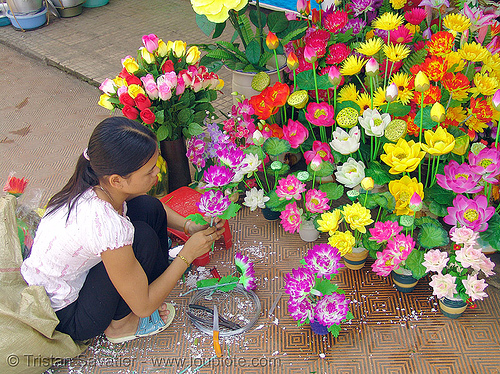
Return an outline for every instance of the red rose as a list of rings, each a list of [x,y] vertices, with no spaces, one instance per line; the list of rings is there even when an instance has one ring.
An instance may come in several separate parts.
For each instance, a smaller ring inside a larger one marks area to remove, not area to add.
[[[134,107],[126,104],[122,110],[123,115],[129,119],[134,120],[136,120],[139,114],[139,111]]]
[[[148,108],[146,108],[140,112],[140,116],[144,123],[147,124],[152,124],[155,122],[156,118],[153,112]]]
[[[151,106],[151,102],[148,97],[143,94],[138,94],[135,99],[135,103],[138,109],[141,111]]]
[[[124,67],[121,72],[120,72],[118,76],[124,79],[128,76],[131,75]]]
[[[134,107],[135,106],[135,102],[133,98],[127,93],[124,93],[119,96],[119,100],[121,104],[130,106]]]
[[[174,65],[172,61],[171,60],[167,60],[161,67],[161,69],[163,73],[167,73],[173,71],[174,71]]]
[[[129,76],[125,77],[125,79],[126,81],[129,86],[133,84],[141,86],[141,80],[137,77],[134,75],[130,74]]]

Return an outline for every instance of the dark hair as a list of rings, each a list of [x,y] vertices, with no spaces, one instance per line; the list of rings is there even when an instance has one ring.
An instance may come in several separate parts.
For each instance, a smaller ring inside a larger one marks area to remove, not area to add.
[[[115,174],[125,177],[136,171],[146,164],[158,149],[157,138],[151,130],[138,122],[122,117],[109,117],[98,124],[94,130],[89,140],[87,152],[88,161],[82,153],[79,157],[73,174],[65,186],[51,198],[47,205],[47,210],[49,214],[66,205],[68,206],[68,218],[71,211],[80,195],[90,187],[99,184],[99,178]]]

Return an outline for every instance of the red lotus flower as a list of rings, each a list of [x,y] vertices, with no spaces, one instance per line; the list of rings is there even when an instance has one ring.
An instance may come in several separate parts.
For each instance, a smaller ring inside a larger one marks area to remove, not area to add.
[[[323,18],[323,26],[327,29],[332,33],[337,33],[347,24],[348,20],[348,15],[346,11],[340,10],[335,11],[330,9],[324,13]]]
[[[307,105],[306,119],[311,123],[317,126],[321,126],[328,127],[332,126],[334,123],[334,111],[333,107],[326,102],[320,102],[319,104],[311,102]]]
[[[332,44],[328,49],[329,52],[327,57],[326,58],[326,63],[329,64],[338,64],[345,60],[350,54],[351,53],[351,49],[346,45],[342,43],[338,43],[336,44]]]
[[[299,66],[299,62],[297,57],[295,53],[293,52],[292,52],[288,54],[287,59],[287,65],[289,69],[293,71],[294,70]]]
[[[323,57],[326,53],[326,47],[331,35],[328,31],[320,29],[314,31],[306,37],[305,36],[304,40],[306,47],[312,48],[315,52],[316,57],[319,58]]]
[[[4,191],[13,195],[17,197],[19,197],[24,191],[28,182],[28,181],[24,179],[24,177],[21,179],[17,178],[13,176],[9,176],[9,177],[4,187],[3,186],[3,191]]]
[[[266,102],[270,105],[278,108],[283,106],[286,104],[288,97],[290,93],[290,89],[288,85],[280,82],[276,82],[273,86],[268,87],[262,92],[265,94],[265,98]]]
[[[272,115],[278,112],[279,108],[273,106],[269,104],[266,100],[265,93],[267,89],[259,94],[250,98],[249,102],[254,110],[254,114],[260,119],[266,120]]]

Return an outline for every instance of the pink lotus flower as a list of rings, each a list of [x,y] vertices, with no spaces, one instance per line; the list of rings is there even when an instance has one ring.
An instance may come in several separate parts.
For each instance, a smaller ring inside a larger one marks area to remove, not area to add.
[[[333,162],[334,161],[329,144],[318,141],[314,141],[312,149],[313,150],[304,152],[304,157],[307,164],[309,164],[312,162],[319,163],[319,164],[323,161]]]
[[[415,212],[420,211],[422,207],[422,197],[416,192],[415,191],[411,198],[408,207]]]
[[[288,125],[283,127],[283,139],[287,140],[292,148],[297,148],[309,137],[309,132],[299,121],[295,121],[291,119],[288,120]]]
[[[454,277],[450,274],[443,275],[441,274],[436,274],[431,276],[432,280],[429,284],[433,289],[433,294],[440,298],[447,297],[452,299],[456,291],[456,285],[455,283],[456,277]]]
[[[484,188],[477,183],[481,180],[481,175],[473,172],[468,164],[464,163],[460,165],[455,160],[450,160],[448,164],[444,168],[444,175],[440,174],[436,175],[437,182],[442,188],[453,191],[457,193],[475,193],[479,192]]]
[[[371,235],[370,240],[375,240],[379,244],[386,242],[394,236],[398,234],[402,231],[403,227],[399,226],[398,222],[394,222],[389,220],[384,222],[376,222],[373,228],[370,228],[369,231]]]
[[[482,176],[485,181],[489,183],[498,183],[495,177],[500,174],[500,150],[493,148],[484,148],[476,155],[470,151],[469,156],[469,161],[471,170],[475,173]]]
[[[483,260],[482,256],[484,256],[480,248],[477,248],[471,245],[466,245],[461,249],[456,252],[456,260],[461,263],[462,268],[468,268],[470,267],[478,272],[481,268],[480,265],[482,264]]]
[[[312,290],[315,285],[315,278],[309,269],[303,268],[297,269],[292,269],[292,273],[288,273],[284,276],[285,284],[284,288],[286,293],[289,294],[291,298],[300,300],[310,294]]]
[[[308,319],[311,320],[313,319],[314,311],[311,302],[308,298],[304,298],[299,301],[298,299],[290,298],[288,302],[288,311],[291,317],[296,321],[300,323],[305,323]]]
[[[415,242],[411,236],[412,235],[397,234],[393,239],[389,240],[387,246],[386,250],[393,254],[395,258],[395,264],[398,264],[403,261],[407,259],[408,256],[415,247]]]
[[[158,48],[158,44],[159,38],[154,34],[150,34],[148,35],[144,35],[142,38],[143,43],[146,49],[149,53],[154,53]]]
[[[426,260],[422,263],[426,268],[426,272],[432,271],[436,272],[441,273],[442,269],[445,267],[449,260],[447,252],[442,252],[437,249],[431,250],[424,255],[424,260]]]
[[[290,174],[285,178],[280,179],[276,188],[276,193],[280,198],[284,198],[288,200],[294,199],[299,200],[301,199],[301,195],[306,189],[306,184],[302,182],[294,175]]]
[[[483,260],[480,264],[480,269],[488,277],[495,274],[493,271],[493,270],[495,267],[495,263],[489,258],[482,254],[482,258]]]
[[[344,266],[340,261],[341,257],[339,251],[335,248],[328,244],[324,243],[315,246],[307,252],[307,255],[303,258],[308,267],[316,276],[318,278],[324,277],[330,280],[332,275],[337,274],[339,269]]]
[[[483,298],[488,296],[484,290],[488,285],[486,284],[484,279],[478,280],[477,275],[467,275],[467,279],[461,280],[465,288],[467,293],[473,301],[476,300],[482,300]]]
[[[467,198],[462,195],[458,195],[453,201],[453,206],[447,208],[448,212],[448,215],[444,217],[444,222],[450,225],[456,226],[458,224],[465,226],[475,231],[480,232],[486,231],[488,227],[487,221],[492,217],[495,212],[495,207],[488,207],[488,203],[487,198],[483,195],[476,196],[473,200]]]
[[[455,227],[450,230],[450,237],[455,243],[460,244],[469,245],[473,245],[477,243],[477,239],[479,238],[479,234],[467,227],[461,227],[459,228]]]
[[[329,200],[326,193],[316,189],[312,189],[307,191],[305,199],[305,206],[308,211],[312,213],[323,213],[331,208],[328,204]]]
[[[388,276],[391,272],[397,265],[394,261],[394,257],[387,251],[385,250],[381,252],[377,252],[377,258],[372,265],[372,269],[377,275],[382,276]]]
[[[333,293],[333,294],[325,296],[318,302],[315,308],[315,314],[314,319],[320,323],[326,326],[330,326],[341,323],[341,321],[345,319],[349,310],[349,301],[344,294]]]
[[[203,180],[206,184],[205,188],[221,187],[231,183],[234,176],[234,172],[230,169],[223,166],[211,165],[205,172],[203,176]]]
[[[335,121],[334,120],[334,108],[326,102],[322,102],[318,104],[313,102],[310,102],[307,107],[307,111],[305,115],[307,120],[312,124],[319,126],[329,127],[333,125]]]
[[[215,217],[223,214],[232,202],[224,194],[222,191],[216,191],[210,190],[201,195],[200,201],[196,204],[200,212],[205,215],[212,217]]]
[[[301,213],[298,208],[295,201],[287,205],[284,211],[281,212],[280,216],[282,225],[284,230],[290,233],[294,233],[298,231],[302,222]]]

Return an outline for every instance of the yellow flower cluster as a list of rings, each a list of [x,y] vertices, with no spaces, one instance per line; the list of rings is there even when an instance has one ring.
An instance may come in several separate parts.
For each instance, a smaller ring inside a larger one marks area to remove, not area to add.
[[[221,23],[227,20],[229,16],[229,10],[233,10],[238,11],[244,8],[248,1],[249,0],[190,0],[194,11],[198,14],[205,15],[209,21],[216,23]]]

